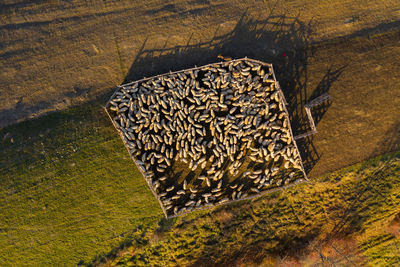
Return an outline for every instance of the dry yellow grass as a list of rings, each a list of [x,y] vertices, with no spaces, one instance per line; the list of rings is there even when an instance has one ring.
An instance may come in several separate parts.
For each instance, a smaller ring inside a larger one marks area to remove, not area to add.
[[[357,33],[367,28],[379,30],[396,26],[400,17],[400,9],[396,0],[373,1],[359,0],[333,0],[327,1],[311,0],[282,1],[272,0],[259,1],[251,0],[225,0],[221,1],[201,0],[186,1],[176,0],[165,2],[159,0],[143,1],[76,1],[72,2],[46,1],[39,3],[9,0],[2,2],[0,13],[0,36],[2,44],[0,48],[0,75],[1,89],[0,100],[3,104],[0,110],[0,126],[24,119],[84,102],[110,92],[111,88],[123,81],[130,67],[137,58],[142,47],[146,49],[171,49],[199,43],[205,43],[234,30],[241,17],[245,14],[254,20],[262,21],[270,17],[281,20],[295,17],[303,24],[311,23],[313,30],[312,41],[320,41]],[[169,64],[166,68],[178,70],[181,64],[199,64],[215,58],[218,53],[230,52],[225,49],[217,51],[206,51],[200,55],[195,53],[180,59],[178,64]],[[143,65],[134,65],[135,78],[141,78],[142,74],[151,74],[142,71]],[[152,64],[149,68],[154,75],[160,73],[159,66]],[[251,51],[252,47],[240,48]],[[287,45],[281,49],[291,49]]]

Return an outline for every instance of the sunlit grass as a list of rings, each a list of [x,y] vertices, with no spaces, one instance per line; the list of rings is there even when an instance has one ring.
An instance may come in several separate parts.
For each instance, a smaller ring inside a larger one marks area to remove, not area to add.
[[[230,264],[267,264],[265,259],[276,264],[305,264],[326,262],[349,265],[371,263],[375,266],[389,266],[400,261],[399,257],[393,250],[399,242],[399,236],[385,230],[394,217],[400,213],[400,152],[390,155],[376,158],[316,179],[309,184],[303,184],[288,190],[274,193],[253,201],[246,201],[218,208],[211,212],[196,213],[170,221],[171,226],[164,228],[162,224],[157,230],[150,231],[146,237],[149,241],[146,246],[132,246],[119,254],[117,258],[107,260],[111,264],[131,264],[135,266],[158,265],[167,266],[182,265],[209,266],[215,264],[225,265]]]
[[[398,247],[399,237],[393,220],[400,212],[400,152],[370,160],[312,180],[309,184],[304,184],[282,191],[276,192],[254,200],[248,200],[190,214],[174,219],[164,219],[159,205],[131,160],[122,143],[101,107],[93,104],[53,114],[5,128],[0,133],[1,146],[0,227],[0,263],[16,265],[69,265],[105,262],[116,264],[142,266],[155,265],[168,266],[193,264],[197,265],[239,263],[256,264],[286,261],[303,263],[320,261],[321,254],[332,261],[336,258],[345,262],[349,260],[359,263],[367,260],[376,265],[392,264],[400,259],[392,249]],[[336,250],[326,249],[331,239],[340,240],[345,237],[355,243],[355,247],[346,258],[336,255]]]
[[[70,265],[76,264],[81,260],[89,261],[99,254],[108,252],[126,239],[124,235],[140,226],[162,217],[162,212],[144,180],[129,157],[119,137],[115,132],[101,106],[89,105],[49,115],[3,129],[0,134],[1,145],[0,200],[0,262],[3,266],[10,263],[36,265],[40,264],[55,265],[61,264]]]

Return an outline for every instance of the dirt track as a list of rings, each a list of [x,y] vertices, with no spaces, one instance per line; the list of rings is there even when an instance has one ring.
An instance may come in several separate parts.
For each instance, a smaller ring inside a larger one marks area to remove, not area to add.
[[[322,4],[317,1],[296,1],[289,3],[278,1],[196,1],[169,1],[169,5],[157,1],[144,1],[94,4],[90,3],[59,3],[45,2],[34,5],[12,1],[1,5],[0,30],[0,73],[1,93],[0,126],[82,103],[90,99],[104,99],[110,95],[115,85],[131,80],[192,66],[218,61],[216,57],[220,53],[234,58],[247,56],[273,63],[278,77],[291,105],[294,121],[303,121],[302,105],[320,93],[328,91],[334,99],[331,105],[319,111],[317,128],[319,132],[311,143],[304,145],[304,149],[312,176],[336,169],[378,154],[399,148],[400,124],[400,86],[400,50],[399,45],[400,7],[396,1],[365,1],[337,0]]]

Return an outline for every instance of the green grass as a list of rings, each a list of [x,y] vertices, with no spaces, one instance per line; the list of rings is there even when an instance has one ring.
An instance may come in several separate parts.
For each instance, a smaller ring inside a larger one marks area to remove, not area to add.
[[[368,263],[372,266],[398,266],[400,262],[400,240],[392,235],[387,233],[381,233],[370,237],[364,241],[360,243],[360,247],[363,252],[368,258]]]
[[[172,219],[164,219],[161,209],[132,161],[102,107],[95,104],[89,104],[11,126],[0,131],[1,150],[0,155],[0,266],[19,266],[95,264],[106,261],[109,265],[159,266],[227,264],[234,263],[247,265],[270,264],[290,260],[305,265],[322,261],[321,254],[325,261],[341,260],[345,263],[350,260],[358,265],[367,262],[375,266],[390,266],[400,261],[396,248],[400,248],[399,236],[394,229],[400,229],[398,219],[400,212],[400,152],[376,158],[315,179],[308,184],[304,184],[255,199],[234,203]],[[345,257],[325,250],[333,239],[336,247]],[[356,244],[353,250],[345,247],[352,242]]]
[[[0,132],[1,147],[0,156],[0,265],[73,265],[82,260],[91,261],[95,256],[109,251],[127,239],[123,236],[140,226],[159,219],[163,216],[157,202],[132,161],[102,108],[96,105],[90,105],[48,115],[38,119],[24,122],[4,129]]]
[[[156,228],[150,227],[144,238],[146,245],[133,245],[120,251],[117,257],[106,262],[111,265],[119,265],[146,266],[150,265],[163,266],[189,265],[200,266],[240,264],[244,266],[255,264],[273,265],[286,260],[287,265],[291,259],[301,266],[321,263],[321,256],[315,257],[316,251],[322,250],[322,256],[325,262],[340,262],[347,265],[363,265],[367,263],[376,266],[393,266],[400,263],[400,254],[395,249],[400,247],[400,238],[387,230],[394,217],[400,213],[400,152],[377,158],[316,179],[309,184],[300,185],[289,190],[271,194],[253,201],[249,201],[223,206],[215,210],[196,213],[162,223]],[[346,246],[352,239],[356,244],[356,248],[350,251]],[[328,250],[328,245],[333,247]]]

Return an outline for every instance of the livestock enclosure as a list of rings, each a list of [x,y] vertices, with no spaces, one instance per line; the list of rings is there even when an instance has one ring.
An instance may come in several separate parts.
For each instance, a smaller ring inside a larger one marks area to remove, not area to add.
[[[268,64],[254,59],[242,58],[229,61],[221,62],[156,76],[121,85],[111,97],[106,106],[106,111],[122,138],[126,148],[157,199],[166,217],[173,217],[192,211],[234,201],[250,198],[307,180],[302,161],[291,127],[284,95],[275,76],[272,64]]]

